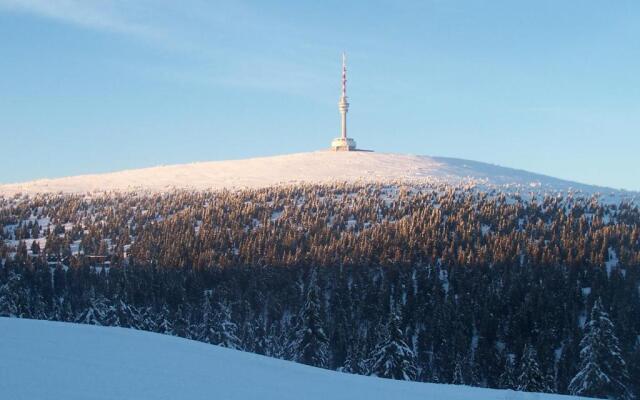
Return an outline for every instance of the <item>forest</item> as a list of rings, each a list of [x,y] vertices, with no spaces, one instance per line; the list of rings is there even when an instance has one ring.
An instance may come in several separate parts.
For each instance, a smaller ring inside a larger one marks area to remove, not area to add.
[[[578,193],[522,193],[432,184],[389,183],[298,185],[230,191],[169,191],[165,193],[95,193],[0,197],[0,316],[54,320],[149,330],[340,371],[398,379],[626,399],[640,395],[640,210],[635,203],[609,203]]]

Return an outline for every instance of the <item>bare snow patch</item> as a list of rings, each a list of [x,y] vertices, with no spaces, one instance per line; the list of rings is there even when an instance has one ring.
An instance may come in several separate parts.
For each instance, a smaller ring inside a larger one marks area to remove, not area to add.
[[[129,329],[43,321],[0,318],[0,351],[3,361],[0,365],[0,397],[4,399],[62,399],[69,400],[114,399],[254,399],[271,400],[306,399],[310,400],[395,399],[485,400],[566,399],[570,397],[543,393],[529,393],[454,385],[399,381],[337,372],[165,335]]]

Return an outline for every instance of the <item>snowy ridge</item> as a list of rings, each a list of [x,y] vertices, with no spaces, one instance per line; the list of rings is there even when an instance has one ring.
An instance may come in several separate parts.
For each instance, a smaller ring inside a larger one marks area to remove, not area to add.
[[[198,190],[232,188],[257,188],[281,184],[371,181],[381,182],[394,181],[409,181],[425,183],[480,186],[488,188],[506,188],[523,191],[576,191],[590,193],[627,193],[605,188],[576,183],[529,172],[478,162],[449,158],[370,152],[342,152],[318,151],[277,156],[226,161],[204,162],[147,168],[109,173],[52,179],[44,179],[23,183],[0,185],[0,195],[47,193],[82,193],[100,191],[165,191],[173,189],[194,189]],[[634,197],[638,193],[627,192]]]
[[[290,399],[325,400],[381,399],[498,400],[532,400],[577,399],[577,397],[476,388],[464,386],[397,381],[335,372],[165,335],[120,328],[111,328],[46,321],[0,318],[0,353],[3,357],[0,367],[0,398],[17,400],[26,399],[64,399],[68,400],[115,399],[222,399],[229,400],[242,399],[285,400]]]

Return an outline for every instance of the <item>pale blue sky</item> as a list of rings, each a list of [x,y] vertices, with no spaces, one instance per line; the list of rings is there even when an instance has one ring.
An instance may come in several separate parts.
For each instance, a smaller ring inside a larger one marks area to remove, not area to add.
[[[640,190],[640,2],[635,1],[444,1],[293,1],[45,0],[0,0],[0,183],[194,161],[232,159],[325,149],[339,130],[338,100],[341,51],[349,52],[350,133],[362,147],[381,151],[456,157],[489,162],[588,183]]]

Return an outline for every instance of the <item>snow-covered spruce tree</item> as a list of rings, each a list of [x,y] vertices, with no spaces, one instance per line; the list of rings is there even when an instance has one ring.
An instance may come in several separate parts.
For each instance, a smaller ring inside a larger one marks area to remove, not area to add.
[[[173,335],[185,338],[190,338],[190,322],[190,312],[189,308],[187,304],[180,304],[173,314],[172,324],[173,326]]]
[[[261,315],[256,318],[256,319],[251,326],[251,351],[258,354],[271,356],[270,352],[272,348],[271,339],[267,332],[265,318]]]
[[[280,320],[272,322],[269,327],[268,335],[270,339],[270,347],[267,354],[268,356],[280,359],[291,359],[289,350],[290,350],[288,339],[289,336],[282,332],[288,332],[288,329],[283,328],[284,323]]]
[[[205,294],[202,304],[202,316],[199,324],[195,327],[194,338],[199,341],[236,349],[241,348],[240,340],[237,336],[237,325],[232,321],[229,307],[222,303],[217,303],[215,307],[211,304],[211,295]]]
[[[69,301],[64,298],[58,298],[53,300],[53,307],[52,320],[56,321],[71,322],[75,321],[75,317],[73,314]]]
[[[371,357],[372,360],[370,374],[380,377],[401,380],[415,380],[417,374],[416,359],[413,351],[407,344],[400,328],[400,319],[396,312],[392,311],[389,316],[386,331],[380,342],[376,347]]]
[[[328,347],[329,341],[324,331],[322,324],[321,311],[317,285],[314,271],[309,283],[309,287],[307,291],[306,300],[298,317],[298,322],[295,333],[294,340],[291,346],[291,356],[294,361],[318,367],[326,368],[328,364]]]
[[[358,365],[356,360],[354,359],[352,351],[348,350],[347,352],[347,356],[346,356],[342,366],[337,369],[337,370],[341,372],[348,373],[357,374],[358,372]]]
[[[237,335],[238,328],[236,324],[232,321],[230,308],[225,304],[219,301],[214,311],[211,331],[209,332],[210,338],[210,343],[233,349],[241,349],[241,342]]]
[[[19,309],[18,305],[19,299],[16,292],[18,286],[21,278],[20,275],[11,272],[6,283],[0,285],[0,316],[7,317],[19,317]]]
[[[455,363],[453,375],[451,382],[452,384],[459,385],[464,385],[465,381],[463,371],[463,365],[464,361],[461,357],[457,357]]]
[[[207,343],[212,343],[215,337],[213,319],[214,319],[213,310],[211,303],[210,295],[205,294],[202,302],[201,313],[202,313],[200,321],[198,325],[195,329],[194,339]]]
[[[629,367],[629,373],[631,377],[640,377],[640,338],[637,338],[634,346],[628,361]],[[632,387],[630,388],[634,394],[636,393],[640,393],[640,379],[636,380],[630,379],[632,383]]]
[[[157,312],[155,322],[154,320],[155,332],[164,334],[174,335],[174,331],[173,324],[170,317],[170,312],[167,306],[163,305],[162,309]]]
[[[106,300],[103,296],[99,296],[96,298],[91,298],[88,306],[76,317],[74,322],[78,323],[96,325],[108,325],[106,319],[106,315],[107,309]]]
[[[498,387],[502,389],[517,389],[517,384],[515,366],[512,354],[507,354],[505,358],[503,370],[498,379]]]
[[[157,330],[156,322],[154,319],[154,315],[153,311],[151,307],[144,307],[140,309],[138,314],[139,318],[139,322],[138,329],[147,331],[156,332]]]
[[[556,374],[555,383],[559,392],[568,393],[567,389],[569,384],[578,371],[579,363],[579,345],[582,333],[576,322],[575,327],[574,328],[574,323],[570,323],[570,328],[568,329],[567,338],[563,341],[560,356],[556,364]]]
[[[103,320],[103,325],[108,326],[116,327],[120,327],[121,323],[119,314],[117,310],[116,304],[109,304],[104,313]]]
[[[621,399],[630,399],[634,398],[629,388],[629,378],[626,364],[622,357],[614,326],[603,306],[601,300],[597,299],[593,306],[589,321],[585,327],[584,337],[580,343],[580,364],[579,371],[569,384],[568,389],[571,394],[592,397],[601,397]]]
[[[342,366],[338,368],[339,371],[347,373],[357,374],[361,374],[365,375],[368,374],[367,367],[367,362],[366,358],[361,349],[357,344],[354,344],[349,347],[347,351],[347,355]],[[359,343],[358,342],[359,338],[356,338],[355,343]]]
[[[116,299],[113,304],[107,308],[105,315],[105,325],[110,326],[117,326],[136,329],[141,329],[143,324],[142,323],[140,315],[138,311],[135,307],[131,306],[121,299],[117,298]]]
[[[468,356],[462,356],[458,355],[455,362],[454,367],[453,374],[451,382],[453,384],[460,384],[464,385],[477,386],[479,380],[477,377],[476,368],[474,360],[471,354],[466,355]]]
[[[547,377],[540,368],[538,361],[537,353],[533,346],[526,344],[521,358],[519,374],[517,380],[517,390],[521,391],[536,392],[549,392],[552,390],[549,386]]]

